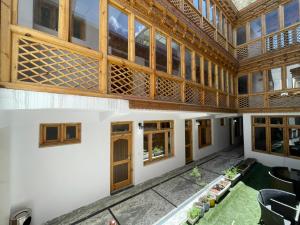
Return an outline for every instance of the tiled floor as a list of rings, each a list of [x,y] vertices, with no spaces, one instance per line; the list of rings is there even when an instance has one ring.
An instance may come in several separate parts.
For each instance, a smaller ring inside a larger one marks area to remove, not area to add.
[[[85,225],[108,225],[111,219],[116,219],[120,225],[151,225],[187,199],[195,193],[199,191],[206,185],[218,177],[226,168],[230,167],[238,162],[242,159],[243,148],[237,148],[230,151],[215,154],[193,163],[175,170],[156,178],[117,194],[97,201],[90,205],[83,207],[68,214],[64,215],[46,223],[48,225],[76,224]],[[190,172],[197,165],[201,174],[201,179],[192,177]]]

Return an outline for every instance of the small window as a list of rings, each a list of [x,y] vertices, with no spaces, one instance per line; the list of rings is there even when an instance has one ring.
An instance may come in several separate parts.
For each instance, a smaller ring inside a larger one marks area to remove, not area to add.
[[[254,73],[253,73],[251,77],[252,77],[252,93],[256,93],[263,92],[264,90],[264,82],[263,73],[261,72],[256,72]]]
[[[266,33],[269,34],[275,32],[279,30],[279,16],[278,9],[277,9],[275,10],[274,10],[266,14],[265,21],[266,19]]]
[[[292,25],[300,21],[299,8],[299,1],[297,0],[293,0],[288,3],[284,5],[284,26],[287,27]]]
[[[262,32],[262,28],[261,19],[260,17],[250,22],[250,37],[251,39],[255,39],[261,37]]]
[[[173,40],[172,43],[172,74],[176,76],[180,76],[181,74],[181,62],[180,57],[181,59],[181,53],[180,46],[177,42]]]
[[[240,45],[246,43],[246,30],[245,26],[241,26],[243,27],[239,27],[237,30],[237,45]]]
[[[223,71],[221,67],[219,65],[218,68],[218,89],[221,90],[222,90],[223,85],[222,84]]]
[[[212,86],[213,88],[217,88],[216,83],[216,65],[213,63],[211,63],[211,72]]]
[[[109,32],[108,33],[109,37],[108,38],[108,53],[112,55],[120,57],[126,59],[128,59],[128,15],[127,15],[115,7],[111,5],[109,5],[108,14],[108,28]]]
[[[300,117],[288,117],[288,125],[293,125],[300,126]]]
[[[140,65],[148,67],[150,64],[149,60],[150,58],[150,28],[145,25],[142,23],[136,20],[135,23],[135,62]]]
[[[273,125],[279,125],[277,124],[282,125],[283,123],[283,117],[270,117],[270,124]]]
[[[185,51],[185,74],[186,80],[192,80],[192,55],[190,50],[186,48]]]
[[[158,128],[158,124],[155,122],[145,122],[144,125],[144,131],[157,130]]]
[[[238,78],[238,94],[242,95],[243,94],[248,94],[248,76],[246,75],[244,76],[242,76]]]
[[[281,68],[276,68],[268,70],[268,87],[269,91],[274,91],[283,89],[282,88],[282,83],[281,72]]]
[[[156,69],[160,71],[167,72],[167,38],[163,35],[160,33],[156,33],[155,37],[156,41]]]
[[[199,121],[198,130],[198,144],[199,148],[202,148],[208,146],[212,144],[212,140],[211,125],[211,120],[207,119],[205,120],[201,120]]]
[[[112,126],[112,133],[126,133],[131,131],[131,128],[129,123],[113,123]]]
[[[79,123],[73,123],[71,124],[41,124],[40,127],[40,147],[51,146],[68,144],[73,143],[80,143],[81,141],[81,124]]]
[[[287,88],[291,89],[292,88],[300,88],[300,64],[295,64],[286,67],[286,76]]]
[[[266,122],[266,118],[264,117],[254,117],[254,123],[257,124],[265,124]]]

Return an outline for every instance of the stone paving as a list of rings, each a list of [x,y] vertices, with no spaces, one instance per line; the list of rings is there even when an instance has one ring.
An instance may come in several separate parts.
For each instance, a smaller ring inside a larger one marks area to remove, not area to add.
[[[133,187],[118,194],[101,199],[90,205],[78,209],[72,212],[47,222],[46,225],[78,224],[83,225],[108,225],[108,223],[113,217],[121,225],[150,225],[157,221],[173,209],[177,207],[183,202],[194,194],[199,191],[207,184],[211,182],[220,176],[224,170],[239,162],[243,157],[243,148],[236,148],[230,151],[220,152],[212,155],[170,172],[139,185]],[[192,169],[197,166],[201,174],[201,179],[191,176]]]

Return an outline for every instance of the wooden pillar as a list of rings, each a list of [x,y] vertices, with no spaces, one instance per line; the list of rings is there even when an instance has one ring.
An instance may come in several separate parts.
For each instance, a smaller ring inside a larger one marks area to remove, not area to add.
[[[167,72],[168,74],[172,74],[172,39],[169,35],[167,38]]]
[[[264,13],[261,17],[262,31],[261,41],[262,45],[261,43],[262,49],[262,54],[266,53],[266,43],[265,39],[266,31],[265,14]]]
[[[192,69],[192,81],[196,82],[196,55],[195,51],[192,51],[192,59],[191,57],[192,63],[191,61]]]
[[[181,76],[183,79],[183,81],[181,85],[181,101],[184,102],[185,102],[185,77],[186,73],[185,68],[185,46],[181,45]]]
[[[3,82],[10,82],[11,80],[11,66],[10,68],[11,62],[11,34],[10,27],[12,16],[12,0],[1,0],[1,52],[1,62],[0,81]]]
[[[65,41],[69,41],[69,37],[70,19],[70,0],[60,0],[59,3],[59,12],[58,31],[58,37],[63,40]]]
[[[102,54],[102,60],[100,61],[99,82],[99,87],[100,93],[105,94],[107,93],[108,73],[108,61],[107,57],[108,53],[108,6],[108,0],[101,0],[100,3],[100,21],[99,40],[99,44]]]
[[[133,13],[129,14],[129,28],[128,33],[129,37],[129,41],[128,45],[129,55],[128,54],[129,61],[134,62],[135,62],[135,21],[135,17]]]
[[[156,78],[155,72],[156,70],[156,59],[155,52],[156,44],[155,35],[155,31],[154,26],[151,30],[150,35],[150,67],[151,67],[153,72],[150,75],[150,98],[153,99],[155,98],[156,84],[155,86]]]

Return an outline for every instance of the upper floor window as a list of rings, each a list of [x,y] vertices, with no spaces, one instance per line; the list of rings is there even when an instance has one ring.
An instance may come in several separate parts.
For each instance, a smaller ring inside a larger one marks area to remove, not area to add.
[[[263,73],[259,71],[259,72],[252,73],[252,93],[263,92],[264,90],[264,82]]]
[[[223,85],[222,84],[223,71],[221,67],[219,65],[218,68],[218,89],[221,90],[222,90]]]
[[[72,16],[70,21],[71,23],[70,29],[71,39],[72,43],[77,43],[88,47],[95,50],[99,50],[99,0],[92,0],[88,1],[82,0],[72,0],[71,3]]]
[[[201,83],[201,57],[198,55],[196,55],[195,60],[196,60],[195,64],[196,70],[196,81],[197,83]]]
[[[260,17],[250,22],[250,37],[251,39],[255,39],[261,37],[262,33],[262,28],[261,19]]]
[[[227,71],[223,71],[223,90],[224,92],[228,92],[227,87],[228,80]]]
[[[109,29],[108,36],[108,53],[119,57],[127,59],[128,57],[128,15],[127,15],[118,9],[110,5],[109,4],[108,15],[108,31]]]
[[[149,67],[150,63],[150,28],[137,20],[135,22],[135,62],[140,65]]]
[[[224,36],[225,34],[225,29],[226,23],[226,19],[223,13],[222,15],[222,28],[221,29]]]
[[[299,22],[300,18],[299,11],[299,1],[297,0],[292,0],[292,1],[284,5],[284,26],[287,27],[294,24],[295,23]]]
[[[193,0],[193,4],[196,9],[199,9],[199,0]]]
[[[232,82],[233,78],[231,74],[228,74],[229,78],[228,76],[228,85],[229,93],[232,94],[233,94],[233,89]]]
[[[207,19],[207,0],[202,0],[202,13],[203,17],[206,17]]]
[[[248,75],[245,75],[238,78],[238,94],[242,95],[243,94],[248,94]]]
[[[227,37],[230,43],[233,43],[232,26],[228,21],[227,26]]]
[[[286,67],[286,78],[287,88],[300,88],[300,64],[295,64]]]
[[[237,45],[240,45],[246,43],[246,30],[245,26],[243,26],[238,28],[237,29]]]
[[[271,34],[269,33],[275,32],[279,30],[279,16],[278,9],[274,10],[266,14],[265,18],[266,22],[266,34]]]
[[[218,31],[222,32],[221,31],[221,20],[220,11],[216,6],[216,24]]]
[[[209,62],[206,58],[204,61],[204,84],[205,86],[209,86]]]
[[[186,48],[185,51],[185,74],[186,80],[191,80],[192,78],[192,55],[190,50]]]
[[[268,90],[271,91],[281,90],[282,88],[282,83],[281,72],[281,68],[276,68],[268,70]]]
[[[172,74],[176,76],[180,76],[181,74],[181,61],[180,59],[181,55],[181,51],[180,46],[176,41],[172,40]]]
[[[211,74],[212,86],[213,88],[217,88],[216,83],[216,65],[213,63],[211,63]]]
[[[32,0],[34,1],[19,0],[18,7],[18,24],[26,27],[35,29],[53,35],[58,36],[58,29],[59,7],[59,0]]]
[[[163,35],[160,33],[156,33],[155,37],[156,41],[156,69],[165,72],[167,72],[167,38]]]
[[[214,23],[214,3],[210,1],[210,5],[209,16],[209,21],[212,23]]]

